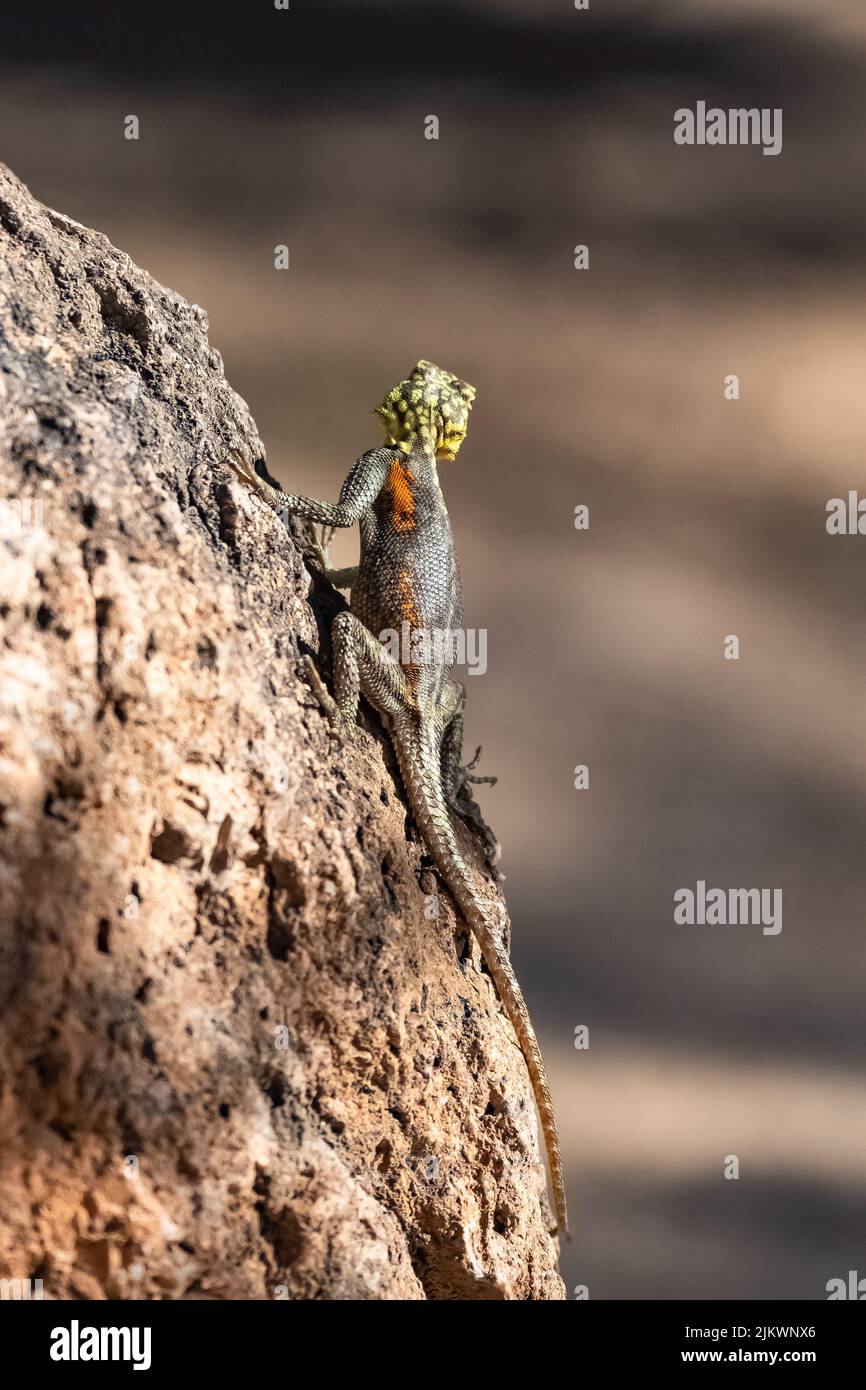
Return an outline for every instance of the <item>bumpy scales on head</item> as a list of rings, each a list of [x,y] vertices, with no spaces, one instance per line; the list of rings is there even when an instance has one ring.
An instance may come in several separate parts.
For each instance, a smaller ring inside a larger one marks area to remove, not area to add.
[[[335,730],[348,739],[355,735],[359,697],[363,694],[380,714],[392,739],[412,812],[442,879],[475,936],[525,1057],[544,1131],[560,1231],[567,1232],[564,1178],[554,1110],[539,1046],[504,944],[505,932],[474,885],[473,874],[458,845],[450,817],[462,787],[474,779],[461,764],[465,688],[451,677],[454,646],[434,640],[436,634],[455,634],[462,628],[461,586],[450,524],[438,476],[438,461],[455,459],[465,438],[475,388],[424,359],[375,408],[385,428],[385,444],[360,456],[351,468],[335,505],[282,492],[237,458],[232,465],[239,476],[274,508],[331,527],[360,526],[360,562],[352,571],[324,571],[337,585],[351,589],[350,610],[337,615],[333,623],[334,691],[332,696],[310,660],[304,670]],[[389,634],[408,636],[395,653],[386,645]]]
[[[409,377],[394,387],[375,411],[382,419],[386,433],[386,443],[408,454],[419,446],[439,458],[455,459],[467,432],[469,412],[476,389],[430,362],[422,360],[415,367]]]

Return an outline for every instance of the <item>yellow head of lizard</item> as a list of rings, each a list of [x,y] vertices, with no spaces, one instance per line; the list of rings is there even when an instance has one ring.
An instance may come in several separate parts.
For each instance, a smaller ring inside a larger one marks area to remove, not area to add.
[[[421,359],[413,369],[409,377],[394,387],[375,411],[381,418],[386,432],[386,445],[395,447],[408,454],[419,445],[439,458],[454,460],[467,433],[469,412],[476,393],[475,388],[432,363]]]

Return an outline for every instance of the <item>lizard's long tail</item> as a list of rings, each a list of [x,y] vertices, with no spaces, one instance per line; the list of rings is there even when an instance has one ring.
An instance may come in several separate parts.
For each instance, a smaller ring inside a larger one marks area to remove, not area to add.
[[[502,1003],[517,1036],[529,1073],[544,1135],[554,1194],[559,1233],[568,1235],[567,1214],[563,1166],[554,1109],[541,1052],[520,987],[510,962],[490,922],[489,911],[469,881],[454,834],[442,789],[439,751],[433,731],[419,731],[417,723],[405,721],[392,728],[392,737],[396,748],[402,776],[415,818],[446,886],[478,941]]]

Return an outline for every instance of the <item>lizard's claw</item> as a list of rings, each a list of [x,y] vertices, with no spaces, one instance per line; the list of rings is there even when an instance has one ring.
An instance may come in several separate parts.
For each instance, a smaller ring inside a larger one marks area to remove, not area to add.
[[[482,750],[480,744],[476,750],[475,754],[470,762],[460,768],[461,780],[461,786],[468,784],[484,784],[495,785],[498,781],[498,776],[476,776],[471,773],[478,763]]]
[[[223,461],[235,474],[238,479],[249,487],[256,488],[258,478],[251,463],[247,461],[239,451],[232,448],[228,452]]]
[[[353,723],[345,718],[327,688],[311,657],[305,654],[300,659],[300,673],[320,706],[328,721],[332,735],[342,744],[351,744],[356,740],[357,728]]]
[[[474,776],[472,770],[477,764],[482,750],[479,745],[473,758],[469,763],[458,768],[456,780],[453,786],[446,789],[446,801],[451,810],[466,820],[481,824],[473,801],[469,800],[469,789],[471,785],[485,784],[494,785],[499,781],[496,776]]]
[[[303,547],[303,558],[308,565],[323,575],[327,575],[331,567],[329,556],[323,544],[312,542]]]

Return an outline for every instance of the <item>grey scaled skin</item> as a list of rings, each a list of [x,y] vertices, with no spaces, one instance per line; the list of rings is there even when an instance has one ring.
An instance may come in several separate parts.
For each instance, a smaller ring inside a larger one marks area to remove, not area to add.
[[[351,588],[351,610],[338,614],[332,625],[335,691],[332,698],[310,658],[305,659],[305,675],[336,732],[350,741],[354,736],[361,693],[380,714],[391,737],[413,814],[440,876],[476,938],[521,1047],[528,1068],[546,1142],[559,1232],[568,1233],[563,1167],[554,1110],[540,1049],[521,991],[503,943],[505,938],[474,888],[448,815],[466,781],[480,781],[460,766],[465,689],[450,676],[454,652],[432,641],[432,633],[456,633],[462,629],[462,591],[450,524],[438,477],[438,460],[455,458],[467,433],[474,388],[425,360],[376,407],[385,427],[386,444],[361,455],[349,471],[336,505],[286,493],[268,483],[237,455],[228,460],[238,477],[276,511],[335,529],[360,525],[360,563],[355,570],[322,570],[337,586]],[[411,633],[397,660],[379,639],[386,633],[402,634]]]

